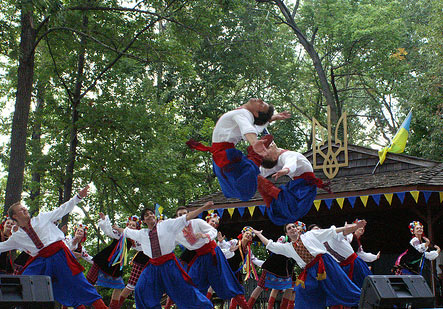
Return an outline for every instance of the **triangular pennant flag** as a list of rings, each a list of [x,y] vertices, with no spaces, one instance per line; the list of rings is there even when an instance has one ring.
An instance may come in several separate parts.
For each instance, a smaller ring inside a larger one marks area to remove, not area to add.
[[[229,213],[231,218],[232,218],[235,208],[228,208],[227,211],[228,209],[228,213]]]
[[[440,199],[440,203],[443,202],[443,192],[439,192]]]
[[[239,212],[241,217],[243,217],[245,211],[245,207],[240,207],[238,208],[237,208]]]
[[[402,204],[404,203],[405,196],[405,192],[398,192],[396,193]]]
[[[374,194],[376,195],[372,195],[372,197],[375,202],[377,206],[379,206],[381,195],[379,194]]]
[[[217,209],[217,212],[220,218],[224,217],[223,216],[224,210],[222,207],[221,209]]]
[[[419,191],[410,191],[410,193],[413,197],[416,202],[417,203],[418,203],[419,193]]]
[[[266,210],[266,206],[264,205],[260,205],[262,206],[258,206],[259,210],[261,211],[262,215],[264,215]]]
[[[255,210],[255,206],[251,206],[249,207],[248,208],[249,212],[251,216],[252,218]]]
[[[390,205],[391,205],[393,196],[393,193],[388,193],[390,194],[384,194],[385,197],[389,204]]]
[[[321,200],[314,200],[314,205],[318,212],[321,202]]]
[[[348,201],[350,202],[352,208],[354,208],[355,203],[356,199],[356,197],[348,197]]]
[[[345,198],[337,198],[336,200],[339,205],[341,209],[343,209],[344,199]]]
[[[369,196],[365,195],[367,196],[360,196],[360,198],[364,206],[365,207],[366,207]]]
[[[329,209],[330,209],[333,201],[333,199],[326,199],[324,200],[326,204],[326,205],[328,208]]]
[[[202,219],[203,215],[201,212],[198,216],[198,218]]]
[[[208,210],[208,214],[212,214],[214,212],[213,208],[212,210]]]
[[[423,193],[424,195],[426,204],[427,204],[430,197],[432,193],[431,191],[424,191]]]

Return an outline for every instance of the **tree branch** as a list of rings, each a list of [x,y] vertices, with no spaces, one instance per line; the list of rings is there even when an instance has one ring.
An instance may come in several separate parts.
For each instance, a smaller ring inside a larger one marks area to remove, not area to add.
[[[297,0],[293,11],[291,15],[292,18],[294,18],[296,14],[299,7],[299,2],[301,1]]]
[[[47,44],[49,53],[53,63],[54,67],[54,69],[58,77],[66,91],[70,100],[72,104],[74,101],[72,93],[66,83],[62,76],[60,74],[58,70],[58,68],[52,52],[51,46],[50,46],[48,38],[45,39],[47,40],[45,40]]]
[[[140,32],[136,34],[132,40],[129,43],[123,50],[123,51],[119,53],[115,59],[104,68],[92,82],[89,87],[86,88],[80,96],[80,99],[84,97],[90,90],[94,88],[99,79],[119,60],[132,45],[138,38],[138,37],[151,27],[156,23],[159,21],[155,20],[143,28]]]

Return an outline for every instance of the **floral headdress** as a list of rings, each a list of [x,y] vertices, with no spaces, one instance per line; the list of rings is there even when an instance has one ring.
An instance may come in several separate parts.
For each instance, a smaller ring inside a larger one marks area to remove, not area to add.
[[[409,227],[411,234],[414,234],[414,230],[416,226],[422,226],[423,228],[423,224],[421,222],[417,221],[412,221],[409,225]]]
[[[296,227],[302,227],[302,230],[304,234],[306,231],[306,224],[300,221],[297,221],[294,223]]]
[[[137,215],[133,215],[133,216],[128,217],[126,224],[127,227],[131,221],[136,222],[136,228],[139,229],[141,228],[141,224],[140,219]]]
[[[88,228],[87,226],[80,223],[80,224],[75,225],[74,228],[74,236],[76,232],[79,228],[83,229],[84,233],[84,235],[80,242],[81,243],[86,241]]]
[[[220,218],[218,214],[214,212],[209,214],[205,217],[206,222],[208,222],[212,219],[217,219],[215,220],[220,221]]]
[[[238,239],[242,239],[244,233],[248,231],[252,233],[252,237],[255,237],[255,233],[253,232],[253,228],[249,226],[245,226],[242,230],[240,236],[239,234]]]

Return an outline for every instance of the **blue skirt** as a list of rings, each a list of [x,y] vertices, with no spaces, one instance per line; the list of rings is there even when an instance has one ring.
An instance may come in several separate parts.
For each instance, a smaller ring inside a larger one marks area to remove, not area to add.
[[[115,289],[123,289],[125,286],[124,282],[122,278],[123,277],[114,277],[110,276],[103,272],[104,271],[99,270],[98,276],[96,284],[98,286]]]
[[[301,284],[295,287],[295,308],[306,309],[306,308],[315,309],[323,309],[328,306],[341,305],[354,307],[358,307],[361,290],[349,279],[347,275],[333,258],[327,254],[322,255],[326,272],[326,279],[322,280],[317,280],[318,263],[307,270],[307,277],[305,283],[305,288],[303,288]]]
[[[372,275],[372,273],[367,264],[359,257],[357,257],[354,261],[354,266],[352,280],[359,288],[362,288],[364,280],[368,275]],[[342,268],[345,272],[347,274],[349,273],[350,265],[345,265],[347,266],[342,266]]]
[[[245,201],[250,200],[255,194],[257,190],[257,176],[260,174],[259,169],[255,163],[248,159],[241,151],[234,148],[225,150],[227,158],[231,163],[221,168],[213,162],[213,170],[218,179],[221,188],[223,193],[226,198],[236,198]]]
[[[214,260],[212,254],[210,253],[197,257],[195,261],[191,266],[188,273],[194,283],[201,293],[205,295],[210,285],[221,299],[230,299],[235,297],[235,296],[244,294],[244,290],[238,281],[220,248],[218,246],[215,248],[216,256],[216,265],[214,265]]]
[[[289,275],[289,277],[280,277],[273,274],[267,271],[263,270],[263,271],[267,272],[265,274],[265,281],[264,285],[266,288],[280,290],[282,291],[293,287],[292,282],[293,284],[292,279]]]
[[[51,256],[46,258],[42,257],[38,257],[27,267],[23,273],[23,275],[43,275],[50,276],[52,280],[52,286],[54,298],[63,305],[70,307],[76,307],[80,305],[85,305],[90,306],[97,300],[101,298],[94,287],[87,281],[82,272],[74,276],[73,277],[72,272],[67,264],[65,252],[61,250]]]
[[[163,294],[165,293],[174,301],[178,308],[195,309],[209,309],[213,308],[211,301],[205,295],[201,293],[191,284],[185,281],[175,261],[170,260],[159,266],[148,264],[140,276],[135,288],[135,299],[137,308],[150,309],[161,309],[160,301]]]
[[[289,223],[293,223],[307,214],[311,208],[315,199],[317,193],[317,189],[315,185],[308,185],[305,179],[290,180],[287,184],[278,187],[281,189],[277,199],[273,199],[267,212],[269,219],[276,225],[283,225]]]

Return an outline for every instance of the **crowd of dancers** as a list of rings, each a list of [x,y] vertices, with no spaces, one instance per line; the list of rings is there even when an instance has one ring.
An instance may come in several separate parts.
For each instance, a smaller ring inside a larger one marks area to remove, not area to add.
[[[113,289],[109,308],[120,308],[133,291],[137,308],[161,308],[160,301],[164,295],[169,296],[165,307],[170,308],[174,302],[178,308],[214,308],[211,299],[214,292],[221,299],[230,301],[230,308],[252,308],[263,289],[272,289],[267,307],[272,308],[278,291],[284,291],[280,308],[324,308],[328,306],[358,306],[363,279],[371,273],[367,263],[379,258],[381,253],[373,254],[364,252],[360,239],[366,225],[366,220],[359,220],[341,227],[332,226],[324,228],[312,223],[308,229],[301,219],[311,209],[318,187],[330,191],[329,186],[315,176],[310,162],[300,153],[279,148],[269,133],[259,138],[271,121],[288,119],[291,115],[285,111],[274,115],[274,108],[261,100],[253,98],[239,108],[223,115],[215,125],[211,147],[192,140],[187,142],[189,148],[212,152],[214,173],[226,198],[236,198],[247,201],[259,190],[268,209],[268,216],[274,224],[282,226],[282,236],[274,242],[261,232],[248,225],[240,231],[237,239],[227,240],[217,230],[220,218],[213,212],[205,220],[197,218],[201,213],[216,208],[212,201],[190,212],[186,207],[177,207],[175,218],[163,220],[156,217],[154,209],[144,207],[139,216],[128,217],[125,229],[111,223],[109,217],[100,212],[98,226],[113,241],[94,256],[89,255],[83,245],[88,235],[88,227],[77,223],[72,236],[58,228],[55,222],[73,210],[74,206],[87,196],[88,186],[79,191],[71,200],[51,212],[43,212],[31,218],[26,207],[20,202],[11,205],[8,212],[9,217],[1,226],[1,272],[8,274],[45,275],[51,276],[54,298],[64,306],[78,308],[89,306],[96,308],[108,308],[94,286],[101,286]],[[415,220],[410,226],[413,237],[409,248],[398,262],[398,272],[417,273],[417,258],[436,259],[441,249],[423,236],[423,226]],[[265,261],[259,259],[251,252],[251,241],[257,236],[271,254]],[[131,263],[130,277],[126,284],[122,280],[124,260],[130,248],[137,251]],[[242,283],[250,278],[257,279],[257,286],[247,301]],[[279,188],[267,176],[277,179],[285,175],[291,179]],[[234,146],[244,139],[249,143],[246,156]],[[85,278],[83,266],[77,261],[81,258],[92,264]],[[23,252],[13,261],[12,252],[17,249]],[[183,250],[177,258],[174,252],[178,244]],[[256,267],[262,267],[261,277],[257,275]],[[301,273],[293,273],[296,263]]]

